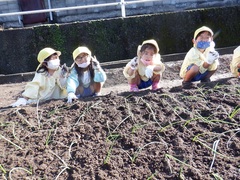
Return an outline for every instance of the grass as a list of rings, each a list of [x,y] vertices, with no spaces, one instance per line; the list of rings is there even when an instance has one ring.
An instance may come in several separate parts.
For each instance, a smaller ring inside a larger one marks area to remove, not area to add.
[[[1,164],[0,165],[0,169],[5,175],[7,172]]]
[[[239,115],[240,107],[239,105],[235,107],[233,111],[229,114],[229,118],[232,118],[230,119],[234,118],[238,113]]]

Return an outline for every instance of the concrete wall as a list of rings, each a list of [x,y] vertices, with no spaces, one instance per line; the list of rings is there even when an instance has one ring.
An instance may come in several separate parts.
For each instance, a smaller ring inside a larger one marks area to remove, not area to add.
[[[199,8],[210,7],[215,7],[234,6],[240,4],[240,0],[159,0],[159,1],[139,3],[126,5],[126,16],[133,16],[143,14],[153,14],[161,12],[173,12]],[[52,21],[50,18],[50,14],[46,12],[47,19],[46,23],[66,23],[76,21],[81,21],[101,19],[121,17],[121,10],[120,6],[113,6],[93,8],[85,9],[73,10],[54,12]],[[52,8],[57,8],[77,6],[98,4],[120,2],[120,0],[50,0]],[[21,20],[23,16],[6,16],[4,17],[0,17],[0,28],[13,28],[27,26],[29,25],[23,25],[19,19]],[[18,0],[0,0],[0,14],[2,13],[17,12],[21,11],[18,4]],[[33,0],[36,1],[44,1],[46,8],[49,8],[48,4],[48,0]],[[134,0],[128,0],[125,2],[132,1]]]
[[[38,64],[36,58],[39,51],[45,47],[51,47],[62,52],[61,61],[69,66],[73,63],[72,53],[75,48],[81,45],[87,46],[98,59],[101,62],[112,62],[118,60],[130,59],[135,56],[137,47],[144,40],[153,38],[158,42],[161,55],[187,52],[192,46],[192,39],[195,30],[203,25],[209,26],[217,36],[215,37],[216,49],[233,46],[238,46],[240,41],[239,31],[240,27],[240,6],[232,7],[210,8],[179,12],[157,13],[157,14],[137,16],[133,17],[121,18],[70,23],[45,25],[22,28],[7,29],[0,32],[0,39],[2,43],[0,43],[0,74],[11,74],[16,73],[31,72],[35,70]]]

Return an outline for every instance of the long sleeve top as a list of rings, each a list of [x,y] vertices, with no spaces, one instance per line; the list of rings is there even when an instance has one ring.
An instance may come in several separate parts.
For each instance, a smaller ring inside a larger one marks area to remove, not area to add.
[[[236,77],[238,76],[238,67],[237,67],[239,63],[240,65],[240,56],[238,55],[236,54],[238,53],[234,53],[233,56],[233,58],[230,64],[230,69],[233,75]],[[240,49],[240,46],[239,47]]]
[[[88,71],[84,72],[82,77],[79,77],[75,68],[73,68],[67,80],[67,91],[68,93],[72,92],[75,93],[77,88],[80,86],[84,87],[86,88],[90,86],[91,82],[95,82],[95,78],[91,78],[90,76],[90,72]],[[94,70],[94,76],[96,76],[100,75],[101,77],[101,83],[104,83],[106,80],[106,74],[101,67],[100,69],[96,70]],[[86,77],[83,77],[84,76]]]
[[[162,74],[165,70],[165,65],[162,63],[160,54],[157,54],[157,55],[154,60],[153,58],[153,64],[151,65],[156,66],[160,66],[160,70],[158,71],[153,71],[154,74],[158,74],[162,75]],[[146,66],[141,62],[139,56],[138,58],[138,62],[137,69],[140,76],[143,81],[148,81],[149,79],[150,78],[146,77],[145,72],[147,66]],[[126,66],[124,68],[123,73],[125,77],[125,78],[130,79],[136,78],[135,77],[135,73],[132,74],[134,75],[129,76],[128,71],[130,67],[131,69],[130,64],[132,62],[128,62]]]
[[[192,47],[188,52],[185,57],[182,65],[180,71],[180,77],[184,78],[186,74],[187,70],[187,67],[193,64],[199,66],[199,71],[201,74],[207,71],[207,70],[210,71],[216,70],[218,66],[218,60],[217,60],[207,68],[205,68],[204,69],[203,64],[205,61],[209,52],[209,51],[207,48],[203,53],[199,51],[196,47]]]
[[[52,99],[60,99],[65,98],[67,97],[66,84],[66,80],[63,78],[61,78],[61,68],[60,68],[51,76],[50,76],[44,73],[38,73],[36,72],[34,77],[32,81],[27,83],[27,84],[23,93],[22,92],[22,96],[27,98],[33,101],[41,100],[42,101]]]

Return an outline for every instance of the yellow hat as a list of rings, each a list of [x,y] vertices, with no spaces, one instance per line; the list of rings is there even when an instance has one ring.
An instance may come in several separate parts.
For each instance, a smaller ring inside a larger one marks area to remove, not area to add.
[[[55,49],[49,48],[48,47],[43,49],[38,53],[38,57],[37,58],[40,64],[47,58],[52,55],[52,54],[57,53],[58,57],[59,55],[60,57],[61,53],[60,51],[53,50]]]
[[[194,41],[196,39],[197,35],[201,32],[206,31],[210,33],[212,37],[214,33],[213,32],[209,27],[203,26],[199,28],[195,31],[194,36]]]
[[[73,51],[72,55],[73,53],[73,59],[75,60],[78,55],[82,53],[86,53],[91,56],[91,52],[88,48],[84,46],[81,46],[77,48]]]
[[[234,48],[233,55],[233,59],[240,57],[240,46],[238,46],[235,50]]]
[[[152,44],[154,47],[155,45],[155,47],[157,51],[158,54],[159,50],[159,47],[157,43],[154,39],[149,39],[151,40],[147,40],[143,41],[142,45],[147,44]]]
[[[44,61],[44,60],[50,56],[55,53],[57,53],[58,57],[59,55],[60,57],[61,53],[60,51],[57,51],[51,48],[48,47],[43,49],[38,53],[37,61],[38,60],[40,64],[38,66],[36,70],[37,71]]]

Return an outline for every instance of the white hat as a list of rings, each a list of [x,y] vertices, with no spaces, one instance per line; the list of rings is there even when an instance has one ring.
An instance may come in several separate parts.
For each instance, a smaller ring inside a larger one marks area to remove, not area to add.
[[[233,59],[240,57],[240,46],[238,46],[235,50],[234,48],[233,55]]]
[[[209,27],[203,26],[199,28],[194,32],[194,41],[196,39],[197,35],[201,32],[206,31],[210,33],[212,37],[214,33],[213,32]]]
[[[45,59],[52,55],[52,54],[57,53],[58,57],[59,55],[60,57],[61,53],[60,51],[57,51],[51,48],[48,47],[43,49],[38,53],[37,61],[38,60],[40,64],[38,66],[36,70],[38,70],[40,66],[41,66]]]
[[[88,48],[84,46],[81,46],[77,48],[73,51],[72,55],[73,53],[73,59],[75,62],[76,57],[82,53],[86,53],[91,56],[91,52]]]

